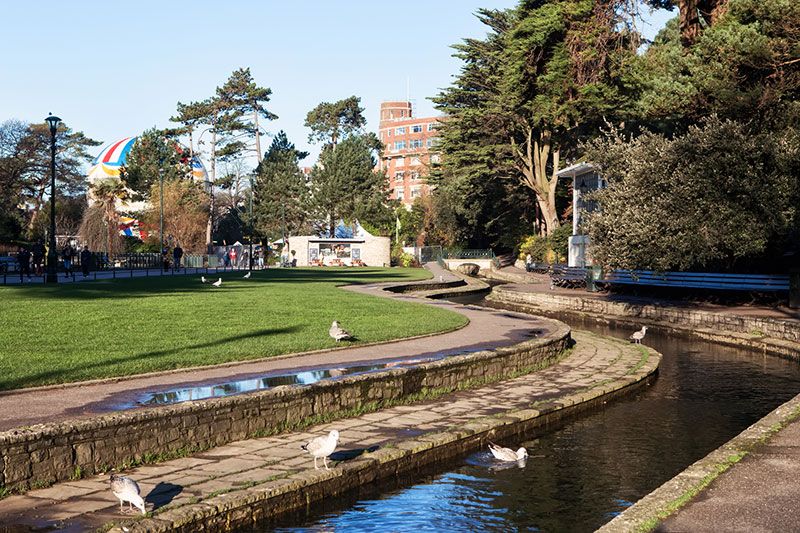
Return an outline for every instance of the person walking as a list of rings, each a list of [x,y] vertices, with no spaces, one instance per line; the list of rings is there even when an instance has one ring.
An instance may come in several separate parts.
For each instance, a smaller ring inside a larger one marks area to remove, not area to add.
[[[65,272],[65,276],[73,276],[72,264],[72,260],[75,254],[74,250],[69,242],[68,242],[62,250],[62,258]]]
[[[32,247],[32,258],[34,271],[36,276],[39,276],[43,275],[43,263],[45,255],[45,248],[43,243],[40,238]]]
[[[84,278],[88,277],[90,269],[90,265],[92,260],[92,255],[87,245],[86,244],[80,254],[80,260],[82,273]]]
[[[20,247],[17,254],[17,260],[19,264],[20,280],[21,283],[23,279],[23,275],[27,275],[29,282],[31,278],[31,271],[30,267],[31,253],[24,247]]]
[[[175,243],[177,244],[173,250],[174,268],[179,271],[181,267],[181,260],[183,255],[183,251],[179,244]]]

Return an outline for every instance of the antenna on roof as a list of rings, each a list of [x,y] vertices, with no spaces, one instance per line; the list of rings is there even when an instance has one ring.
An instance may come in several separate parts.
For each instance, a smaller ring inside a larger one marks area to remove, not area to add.
[[[407,76],[407,93],[406,102],[410,102],[410,78],[411,77]]]

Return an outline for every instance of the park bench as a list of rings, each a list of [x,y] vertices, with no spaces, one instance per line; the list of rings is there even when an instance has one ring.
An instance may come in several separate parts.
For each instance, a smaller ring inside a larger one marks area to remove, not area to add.
[[[789,291],[789,275],[743,274],[703,273],[683,272],[658,272],[638,270],[614,270],[608,274],[600,282],[604,284],[618,284],[640,286],[647,286],[725,290],[760,292],[776,292]]]
[[[330,260],[330,266],[335,266],[339,267],[344,266],[343,261],[342,263],[341,259],[335,258]]]
[[[550,272],[552,266],[548,263],[543,263],[534,262],[530,263],[526,263],[525,267],[527,272],[532,272],[545,274]]]
[[[587,269],[582,267],[571,267],[560,265],[552,265],[550,269],[550,275],[552,283],[557,286],[568,288],[584,287],[586,284]]]
[[[354,266],[362,267],[366,266],[364,262],[362,260],[358,259],[354,259],[351,261],[351,265]]]

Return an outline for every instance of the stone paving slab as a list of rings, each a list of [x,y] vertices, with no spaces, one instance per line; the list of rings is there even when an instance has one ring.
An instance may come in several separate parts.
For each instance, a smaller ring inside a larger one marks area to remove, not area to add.
[[[450,394],[431,401],[395,407],[349,419],[319,425],[305,431],[232,443],[194,456],[137,468],[125,473],[138,481],[158,524],[195,512],[208,512],[209,501],[230,500],[236,494],[241,498],[252,492],[262,498],[281,487],[300,487],[367,466],[363,459],[387,461],[440,444],[441,434],[451,435],[444,442],[451,441],[472,432],[485,431],[499,424],[509,424],[541,414],[531,406],[558,399],[564,405],[576,405],[590,396],[586,391],[594,386],[592,394],[615,390],[635,380],[627,378],[642,365],[643,353],[638,347],[585,332],[572,332],[577,344],[569,356],[553,367],[514,379],[471,390]],[[65,483],[0,500],[0,524],[91,528],[125,517],[107,486],[107,476],[97,476],[89,480]],[[332,429],[338,429],[341,435],[339,446],[332,458],[340,463],[329,472],[313,469],[313,459],[298,446],[312,436],[325,434]],[[655,371],[654,357],[650,357],[649,373]],[[608,384],[617,381],[616,389]],[[159,496],[158,487],[165,487]],[[144,527],[145,522],[134,522]]]

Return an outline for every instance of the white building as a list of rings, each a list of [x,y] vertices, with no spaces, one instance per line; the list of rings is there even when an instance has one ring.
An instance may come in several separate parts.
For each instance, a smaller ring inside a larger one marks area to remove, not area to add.
[[[596,208],[593,202],[585,200],[585,195],[595,190],[606,187],[606,182],[590,163],[579,163],[563,169],[556,174],[560,178],[568,178],[572,180],[573,194],[573,226],[572,235],[569,239],[568,258],[568,264],[572,267],[584,267],[592,265],[589,237],[581,226],[583,213],[589,212]]]

